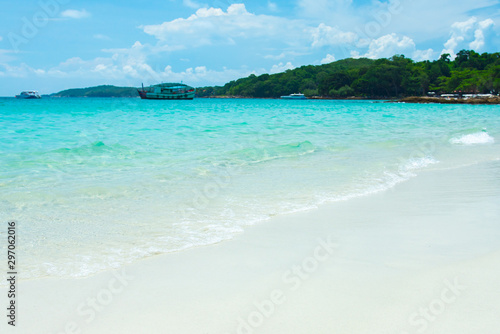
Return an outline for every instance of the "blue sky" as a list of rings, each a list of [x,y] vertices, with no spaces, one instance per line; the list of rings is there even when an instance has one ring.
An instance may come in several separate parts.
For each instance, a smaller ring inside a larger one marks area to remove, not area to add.
[[[455,53],[462,49],[473,49],[479,52],[498,52],[500,44],[500,1],[484,0],[419,0],[293,0],[289,1],[275,0],[236,1],[228,0],[154,0],[142,1],[72,0],[2,1],[0,16],[0,96],[11,96],[23,90],[34,89],[44,93],[50,93],[69,88],[109,84],[124,86],[182,81],[194,86],[217,85],[252,74],[275,73],[308,64],[319,64],[350,57],[380,58],[403,54],[416,60],[437,59],[443,53]]]

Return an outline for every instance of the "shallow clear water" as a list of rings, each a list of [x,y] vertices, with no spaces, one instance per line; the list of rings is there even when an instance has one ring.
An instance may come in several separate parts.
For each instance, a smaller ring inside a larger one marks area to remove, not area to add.
[[[196,99],[192,101],[148,101],[136,99],[74,99],[0,100],[0,208],[3,218],[17,220],[23,278],[84,276],[148,256],[226,240],[244,231],[245,226],[264,221],[273,216],[310,209],[322,203],[349,199],[382,191],[430,169],[452,168],[500,159],[500,106],[427,105],[383,103],[372,101],[293,101],[240,99],[232,100]]]

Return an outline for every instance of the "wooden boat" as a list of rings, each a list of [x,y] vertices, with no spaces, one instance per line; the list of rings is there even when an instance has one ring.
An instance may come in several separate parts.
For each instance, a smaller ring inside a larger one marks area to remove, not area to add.
[[[163,84],[152,85],[148,87],[144,88],[143,85],[141,89],[137,89],[141,99],[148,99],[171,100],[191,100],[194,98],[196,90],[192,87],[181,83],[161,83]]]

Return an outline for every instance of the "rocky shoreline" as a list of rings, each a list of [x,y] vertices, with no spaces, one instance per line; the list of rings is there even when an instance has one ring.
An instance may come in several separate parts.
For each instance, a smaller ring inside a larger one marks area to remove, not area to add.
[[[423,97],[414,96],[410,97],[403,98],[395,101],[388,101],[391,102],[416,103],[430,103],[451,104],[500,104],[500,97],[477,98],[459,99],[452,99],[436,97]]]

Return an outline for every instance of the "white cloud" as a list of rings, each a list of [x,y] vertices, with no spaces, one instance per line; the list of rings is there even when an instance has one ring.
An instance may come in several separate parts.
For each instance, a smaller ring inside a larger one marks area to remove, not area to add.
[[[164,68],[164,70],[155,72],[155,76],[150,77],[150,83],[155,83],[163,81],[166,82],[178,82],[182,81],[187,82],[192,85],[206,85],[211,84],[221,85],[233,80],[243,77],[246,77],[255,72],[247,69],[230,69],[224,68],[221,70],[215,70],[209,69],[205,66],[198,66],[193,68],[191,67],[179,72],[173,71],[171,66],[169,65]],[[143,80],[139,76],[137,79]]]
[[[358,40],[358,34],[351,32],[346,32],[342,31],[336,27],[332,27],[321,23],[318,27],[308,29],[311,35],[313,47],[319,47],[327,45],[353,44]]]
[[[465,36],[468,32],[468,31],[472,29],[477,20],[475,17],[472,17],[467,20],[462,22],[457,22],[453,23],[451,27],[452,29],[451,36],[448,41],[444,45],[445,49],[442,50],[441,54],[448,53],[454,58],[456,47],[465,40]]]
[[[444,44],[444,48],[441,53],[442,54],[448,53],[449,54],[454,58],[455,52],[456,49],[459,44],[460,43],[464,41],[464,37],[462,36],[453,36]]]
[[[269,73],[273,74],[283,72],[290,69],[294,69],[296,67],[294,66],[293,66],[291,62],[286,62],[288,63],[284,64],[281,62],[279,64],[275,65],[274,64],[269,72]]]
[[[291,57],[302,56],[307,54],[309,53],[305,53],[293,51],[285,51],[277,55],[265,55],[264,58],[267,59],[278,60],[283,59],[286,57]]]
[[[0,64],[7,63],[12,61],[16,59],[13,55],[14,53],[15,55],[15,51],[12,50],[0,49]]]
[[[106,57],[99,57],[89,60],[85,60],[79,57],[70,58],[53,67],[42,69],[32,68],[25,64],[21,66],[14,66],[0,65],[1,76],[20,77],[28,77],[35,75],[41,78],[63,80],[67,82],[79,82],[79,85],[89,85],[100,82],[115,83],[126,85],[152,84],[160,82],[168,82],[183,81],[193,85],[221,85],[233,80],[253,74],[260,74],[269,72],[262,68],[258,69],[245,67],[229,69],[225,67],[221,69],[211,69],[204,65],[200,64],[175,71],[173,65],[154,67],[148,62],[149,55],[165,51],[165,46],[144,44],[137,41],[130,48],[116,49],[105,49],[104,52],[110,55]],[[281,62],[270,69],[270,73],[278,73],[294,68],[291,62]]]
[[[474,35],[475,39],[469,45],[471,49],[478,51],[482,49],[485,44],[485,40],[484,31],[488,29],[490,27],[494,25],[494,24],[493,20],[489,19],[484,20],[478,23],[478,28],[475,30]]]
[[[426,50],[418,50],[414,41],[410,37],[406,36],[400,37],[394,33],[392,33],[370,41],[369,43],[367,52],[363,54],[356,50],[351,51],[351,57],[356,58],[369,58],[373,59],[384,58],[389,58],[397,54],[401,54],[411,58],[416,61],[431,60],[434,54],[434,50],[430,48]]]
[[[464,16],[467,12],[483,10],[490,6],[498,5],[498,0],[421,0],[417,1],[401,0],[376,0],[364,1],[342,0],[296,0],[295,14],[299,17],[306,17],[309,22],[322,23],[332,26],[336,26],[340,30],[356,32],[360,38],[367,35],[371,38],[376,38],[394,32],[412,37],[418,43],[438,38],[448,38],[447,33],[452,23],[456,21],[465,21]]]
[[[193,85],[221,85],[233,80],[253,74],[257,74],[256,70],[251,70],[245,67],[234,69],[223,68],[219,70],[210,69],[203,65],[190,67],[175,72],[171,65],[154,68],[147,62],[147,57],[152,47],[136,41],[131,48],[115,50],[110,57],[99,57],[89,60],[85,60],[79,57],[70,58],[53,67],[46,69],[33,68],[23,63],[17,66],[12,66],[0,62],[0,75],[4,77],[16,77],[25,78],[35,76],[45,79],[56,79],[75,82],[82,86],[105,82],[123,85],[138,85],[142,82],[147,85],[162,82],[176,82],[181,80]],[[265,73],[265,69],[260,69],[258,73]]]
[[[112,39],[108,36],[103,34],[94,34],[93,37],[95,39],[106,40],[110,40]]]
[[[462,22],[456,22],[452,24],[452,28],[462,33],[463,34],[472,29],[476,22],[477,22],[477,18],[476,17],[472,17],[467,20]]]
[[[269,59],[278,60],[282,59],[286,57],[286,55],[283,51],[281,54],[277,55],[268,55],[264,56],[265,59]]]
[[[485,44],[485,31],[494,25],[494,20],[488,19],[478,22],[477,17],[472,17],[467,20],[460,22],[456,22],[451,25],[451,36],[444,45],[444,48],[441,53],[442,54],[448,53],[454,58],[456,53],[459,49],[468,47],[477,51],[483,48]],[[464,44],[468,42],[468,45]]]
[[[484,34],[482,30],[481,29],[477,29],[474,34],[475,40],[470,43],[469,46],[470,48],[474,50],[478,50],[482,48],[483,47],[485,43],[484,39]]]
[[[425,50],[415,50],[415,51],[412,56],[412,59],[416,61],[432,60],[435,52],[434,51],[433,49],[429,49]]]
[[[480,29],[484,30],[495,24],[493,20],[491,19],[485,19],[487,20],[480,21],[478,24]]]
[[[258,39],[261,44],[269,40],[274,40],[292,45],[297,45],[299,41],[306,38],[303,31],[306,27],[301,21],[288,19],[276,16],[256,15],[248,12],[244,4],[231,4],[226,11],[220,8],[200,8],[192,15],[187,18],[179,18],[156,25],[147,25],[141,27],[146,33],[155,37],[163,43],[171,45],[187,45],[196,47],[206,45],[229,44],[236,44],[239,39]]]
[[[327,64],[335,61],[336,60],[334,55],[328,54],[327,54],[325,58],[321,60],[321,64]]]
[[[276,12],[278,9],[278,7],[276,3],[269,1],[268,2],[268,9],[273,12]]]
[[[356,58],[361,57],[376,59],[379,58],[387,58],[392,56],[396,54],[412,54],[415,52],[416,48],[414,41],[410,38],[406,36],[401,37],[403,38],[398,37],[395,33],[392,33],[373,40],[370,42],[368,50],[366,54],[361,55],[356,51],[352,52],[351,55]]]
[[[350,57],[352,58],[356,58],[354,59],[365,57],[361,55],[359,51],[354,50],[350,52]]]
[[[85,10],[86,9],[81,10],[69,9],[67,10],[66,10],[61,13],[61,17],[65,18],[80,19],[90,17],[90,13]]]
[[[183,4],[188,7],[190,8],[197,9],[201,7],[202,7],[202,5],[192,0],[183,0]]]
[[[12,66],[8,64],[2,63],[4,64],[0,64],[0,66],[3,66],[3,72],[2,76],[4,76],[14,78],[25,78],[29,76],[29,74],[35,74],[36,70],[24,63],[20,63],[22,64],[16,66]]]

